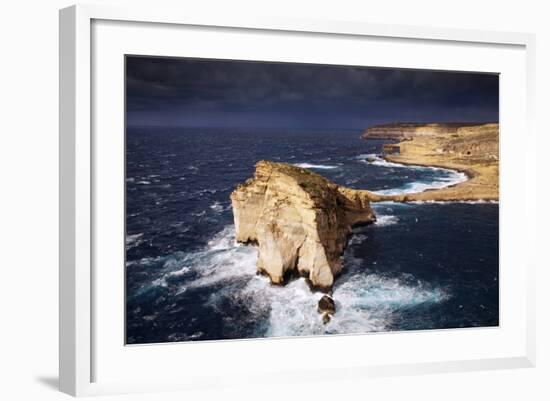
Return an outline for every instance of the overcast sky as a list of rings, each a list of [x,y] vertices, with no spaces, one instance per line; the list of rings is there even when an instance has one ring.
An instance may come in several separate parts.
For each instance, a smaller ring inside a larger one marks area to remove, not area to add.
[[[126,64],[127,114],[129,125],[150,125],[200,127],[234,127],[363,129],[374,124],[397,122],[498,122],[498,76],[486,74],[440,72],[436,71],[281,63],[275,63],[176,58],[160,58],[128,56]]]

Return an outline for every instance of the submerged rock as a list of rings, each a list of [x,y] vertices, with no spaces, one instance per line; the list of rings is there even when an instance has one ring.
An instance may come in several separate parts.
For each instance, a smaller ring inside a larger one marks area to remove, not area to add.
[[[297,273],[308,278],[313,286],[323,289],[330,289],[334,281],[334,277],[342,271],[341,258],[353,225],[368,224],[375,221],[375,216],[370,206],[368,192],[341,187],[321,176],[308,170],[287,164],[265,161],[261,161],[256,164],[255,176],[237,187],[231,195],[236,232],[236,241],[257,244],[259,251],[257,267],[260,272],[268,275],[274,284],[283,284],[286,277],[293,273]]]

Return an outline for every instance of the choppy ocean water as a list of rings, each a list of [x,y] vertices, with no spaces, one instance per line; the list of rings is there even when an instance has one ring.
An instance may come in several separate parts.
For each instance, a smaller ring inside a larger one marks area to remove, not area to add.
[[[489,326],[498,325],[498,204],[480,202],[458,203],[381,203],[374,206],[378,219],[376,224],[356,229],[344,254],[344,272],[335,282],[334,293],[338,313],[325,326],[315,308],[321,293],[312,293],[304,279],[297,279],[282,287],[271,285],[266,277],[256,275],[256,248],[236,244],[229,195],[235,186],[253,175],[255,161],[263,159],[288,162],[315,171],[339,184],[388,194],[420,191],[454,184],[467,179],[463,174],[439,168],[407,166],[387,162],[377,157],[384,141],[359,139],[358,131],[294,131],[198,129],[129,127],[127,133],[126,172],[126,321],[127,344],[205,340],[308,335]]]

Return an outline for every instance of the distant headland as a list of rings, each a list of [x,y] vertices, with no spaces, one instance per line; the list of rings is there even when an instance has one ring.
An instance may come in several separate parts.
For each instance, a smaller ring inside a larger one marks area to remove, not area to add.
[[[499,125],[495,123],[476,124],[472,123],[434,123],[430,124],[399,123],[374,126],[367,129],[362,135],[362,139],[391,139],[398,142],[384,146],[384,158],[389,161],[403,164],[440,167],[456,170],[463,172],[468,176],[468,180],[453,186],[411,194],[395,196],[372,196],[371,201],[389,200],[400,201],[468,201],[485,200],[498,201],[499,195]]]

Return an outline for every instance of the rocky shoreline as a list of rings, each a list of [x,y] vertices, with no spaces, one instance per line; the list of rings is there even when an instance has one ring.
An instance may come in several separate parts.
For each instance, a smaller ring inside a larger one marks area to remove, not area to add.
[[[365,139],[381,139],[385,128],[389,131],[386,139],[398,140],[395,153],[384,154],[385,159],[391,162],[409,165],[440,167],[462,172],[468,176],[468,180],[453,186],[405,195],[391,195],[387,196],[372,194],[371,201],[399,201],[403,202],[414,201],[499,201],[499,124],[490,123],[476,125],[468,124],[464,126],[439,124],[417,125],[412,132],[410,126],[401,124],[381,126],[370,134],[368,129],[361,137]],[[402,126],[408,127],[402,130]]]
[[[445,168],[462,172],[468,176],[468,180],[452,186],[409,194],[393,195],[382,195],[366,190],[357,190],[340,186],[309,170],[289,164],[267,161],[257,162],[254,176],[236,188],[231,195],[237,241],[246,244],[252,244],[258,247],[257,269],[259,273],[267,275],[273,284],[283,285],[293,275],[305,276],[312,287],[328,293],[319,302],[318,311],[322,314],[324,323],[328,322],[336,310],[336,305],[330,294],[335,278],[342,270],[342,256],[353,226],[375,223],[376,217],[369,203],[385,201],[405,202],[422,201],[499,201],[498,124],[464,125],[420,124],[398,124],[379,127],[363,134],[363,138],[381,138],[386,130],[388,138],[400,141],[388,147],[385,159],[394,163]]]

